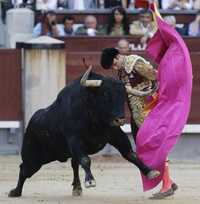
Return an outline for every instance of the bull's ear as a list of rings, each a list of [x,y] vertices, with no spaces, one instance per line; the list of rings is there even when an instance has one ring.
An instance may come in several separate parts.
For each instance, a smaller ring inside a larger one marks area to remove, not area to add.
[[[85,72],[80,81],[80,83],[82,86],[89,87],[100,87],[102,83],[102,80],[88,80],[89,75],[92,69],[92,68],[91,64],[90,66],[86,72]]]

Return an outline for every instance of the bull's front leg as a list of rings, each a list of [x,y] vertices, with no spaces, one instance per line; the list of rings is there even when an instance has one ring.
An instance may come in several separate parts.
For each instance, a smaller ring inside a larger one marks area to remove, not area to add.
[[[85,171],[85,187],[87,188],[94,187],[96,186],[96,182],[91,172],[91,168],[90,170],[91,164],[91,159],[86,155],[85,155],[81,157],[79,163],[80,161],[80,163],[82,167]]]
[[[86,188],[95,187],[96,185],[95,179],[94,178],[91,172],[90,165],[91,167],[91,160],[87,154],[85,150],[84,144],[79,137],[74,137],[69,140],[69,145],[71,150],[72,158],[74,159],[81,165],[85,172],[85,186]]]
[[[74,173],[73,177],[74,175],[72,186],[73,184],[73,188],[72,195],[74,196],[78,196],[82,195],[82,189],[80,180],[79,175],[79,164],[76,160],[72,158],[71,163],[73,170],[73,175]]]
[[[156,170],[154,170],[146,165],[138,158],[136,154],[132,149],[131,144],[129,140],[127,135],[118,127],[115,127],[114,129],[113,127],[110,133],[111,135],[112,133],[111,140],[108,142],[112,145],[119,151],[124,158],[130,162],[138,167],[143,174],[144,175],[149,179],[153,179],[159,176],[160,174],[160,172]]]

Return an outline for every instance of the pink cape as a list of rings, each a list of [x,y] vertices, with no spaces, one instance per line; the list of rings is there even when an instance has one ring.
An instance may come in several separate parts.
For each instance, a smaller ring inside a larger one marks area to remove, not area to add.
[[[180,136],[185,124],[186,124],[190,109],[192,86],[192,67],[189,52],[183,40],[175,30],[158,17],[157,16],[158,30],[148,44],[146,52],[158,65],[159,95],[157,104],[149,114],[137,134],[136,149],[139,158],[147,165],[162,172],[160,177],[149,181],[146,177],[142,176],[143,185],[144,191],[152,189],[159,184],[162,179],[165,161],[169,153],[172,149]]]

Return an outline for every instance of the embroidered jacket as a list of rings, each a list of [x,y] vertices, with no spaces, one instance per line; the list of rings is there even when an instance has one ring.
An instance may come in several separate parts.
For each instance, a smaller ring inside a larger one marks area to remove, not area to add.
[[[125,56],[124,59],[122,66],[118,74],[120,79],[124,84],[126,86],[130,86],[140,91],[144,91],[149,88],[152,84],[153,83],[151,82],[156,80],[156,71],[150,63],[143,58],[137,55],[128,55],[130,56]],[[151,98],[151,102],[149,102],[149,97],[147,96],[135,96],[131,94],[128,94],[128,104],[133,118],[136,123],[137,126],[140,127],[155,101],[154,98],[158,96],[154,94]]]

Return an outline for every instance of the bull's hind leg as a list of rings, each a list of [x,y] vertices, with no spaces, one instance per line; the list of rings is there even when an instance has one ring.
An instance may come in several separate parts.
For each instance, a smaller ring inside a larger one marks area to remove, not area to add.
[[[18,181],[16,188],[10,191],[8,195],[10,197],[20,197],[22,194],[23,186],[27,178],[29,178],[41,168],[41,166],[39,165],[33,167],[25,165],[23,162],[20,166],[20,169]]]
[[[79,164],[76,160],[72,158],[71,163],[73,170],[74,177],[73,180],[73,184],[72,182],[73,188],[72,195],[74,196],[78,196],[82,195],[82,189],[80,180],[79,175]]]
[[[95,187],[96,185],[95,179],[94,178],[91,172],[90,165],[91,167],[91,161],[89,157],[86,153],[85,149],[84,144],[79,138],[74,137],[69,141],[69,145],[71,149],[72,158],[74,159],[81,165],[85,172],[85,186],[86,188]]]
[[[19,176],[18,180],[17,187],[9,192],[8,196],[11,197],[19,197],[21,196],[24,183],[27,177],[25,175],[22,168],[21,169],[21,165],[20,164],[20,169]]]

